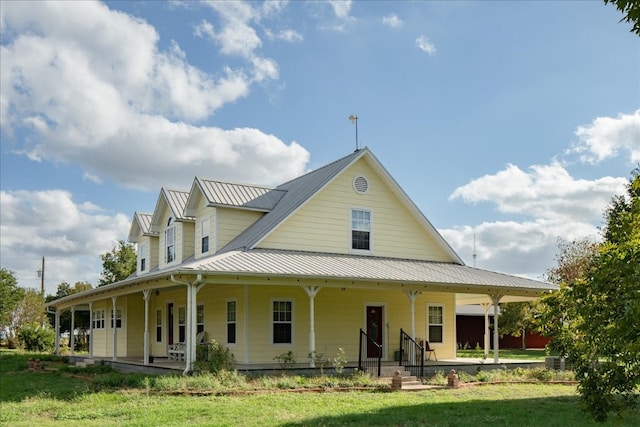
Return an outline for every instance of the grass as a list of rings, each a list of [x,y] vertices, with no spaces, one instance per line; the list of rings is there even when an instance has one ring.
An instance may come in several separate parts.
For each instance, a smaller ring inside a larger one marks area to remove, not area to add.
[[[548,355],[544,349],[515,349],[503,350],[499,350],[499,355],[501,359],[514,359],[534,361],[539,361],[543,362]],[[470,349],[468,350],[457,350],[457,357],[466,358],[475,358],[482,359],[484,356],[484,350],[480,349]],[[488,360],[493,362],[493,349],[489,353]]]
[[[45,371],[32,373],[25,368],[28,355],[0,353],[0,425],[25,426],[37,425],[42,426],[145,426],[149,425],[188,426],[326,426],[330,425],[369,426],[472,426],[484,425],[557,426],[588,426],[603,425],[594,423],[579,408],[575,386],[532,384],[488,385],[479,387],[392,393],[378,390],[373,383],[371,390],[340,392],[282,392],[289,389],[308,386],[315,380],[301,377],[263,377],[250,379],[228,372],[219,381],[238,391],[260,388],[261,392],[217,395],[188,395],[189,386],[196,390],[215,386],[209,376],[195,377],[158,377],[117,373],[103,366],[83,369],[65,367],[61,359],[44,360]],[[640,425],[640,411],[626,413],[624,419],[610,419],[604,426]],[[339,383],[347,380],[324,377],[323,381]],[[161,387],[166,387],[171,391],[182,390],[182,394],[164,393]]]

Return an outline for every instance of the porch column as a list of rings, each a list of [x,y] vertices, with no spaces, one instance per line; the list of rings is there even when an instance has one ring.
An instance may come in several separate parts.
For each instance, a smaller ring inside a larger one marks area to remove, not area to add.
[[[482,303],[481,305],[484,311],[484,341],[483,345],[484,349],[484,355],[485,359],[488,358],[490,347],[490,339],[489,316],[489,309],[492,305],[489,303]]]
[[[75,306],[71,306],[71,311],[70,342],[70,353],[73,357],[74,354],[75,342],[75,336],[74,332],[75,326]]]
[[[498,295],[492,295],[491,298],[494,308],[494,363],[499,363],[499,333],[498,322],[499,312],[498,314],[499,307],[499,303],[502,297]]]
[[[410,311],[411,333],[411,338],[415,340],[416,339],[415,322],[415,301],[417,296],[422,293],[419,291],[405,291],[405,295],[406,294],[410,302]]]
[[[58,355],[60,354],[60,335],[59,331],[60,325],[60,310],[57,306],[54,318],[55,343],[55,354]]]
[[[151,289],[147,289],[143,290],[144,308],[144,335],[143,340],[144,344],[143,351],[143,364],[148,366],[149,354],[149,333],[148,329],[149,317],[149,301],[151,294]]]
[[[196,288],[197,287],[190,283],[187,286],[186,326],[185,349],[185,372],[190,371],[192,363],[195,362],[196,356],[195,335],[196,337],[197,313]]]
[[[117,329],[116,314],[116,310],[117,296],[112,296],[112,305],[111,322],[113,337],[113,351],[112,360],[115,361],[117,360]]]
[[[92,308],[93,302],[89,302],[89,357],[93,359],[93,340],[94,342],[93,335],[93,312]]]
[[[306,292],[309,297],[309,311],[310,319],[309,342],[309,352],[310,358],[309,363],[309,367],[315,368],[315,358],[316,354],[315,339],[315,320],[314,301],[315,297],[321,288],[321,286],[304,286],[303,288]]]

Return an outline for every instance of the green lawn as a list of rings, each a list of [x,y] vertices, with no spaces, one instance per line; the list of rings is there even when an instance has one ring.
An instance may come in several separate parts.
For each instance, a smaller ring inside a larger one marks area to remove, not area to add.
[[[499,350],[499,355],[501,359],[516,359],[538,361],[543,361],[548,355],[544,349],[528,349],[524,350],[518,349],[510,349],[506,350]],[[468,358],[482,358],[484,354],[484,350],[478,350],[473,349],[469,350],[457,350],[457,357]],[[493,350],[490,350],[488,359],[493,361]]]
[[[92,426],[183,426],[269,426],[273,425],[296,426],[371,426],[485,426],[580,426],[601,425],[593,422],[579,409],[575,386],[538,384],[489,385],[478,387],[410,392],[362,391],[338,392],[334,391],[301,393],[274,389],[223,395],[205,395],[200,388],[194,396],[186,388],[181,395],[165,394],[147,386],[153,378],[102,372],[97,368],[88,371],[70,370],[55,360],[45,361],[45,372],[30,372],[26,370],[25,356],[0,352],[0,425],[23,426],[39,425]],[[605,426],[640,425],[640,410],[625,414],[625,419],[611,419]],[[120,377],[121,384],[110,382]]]

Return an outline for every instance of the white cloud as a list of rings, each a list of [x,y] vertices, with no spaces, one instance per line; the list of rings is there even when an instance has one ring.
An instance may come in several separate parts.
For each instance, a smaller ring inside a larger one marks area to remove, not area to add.
[[[349,18],[349,14],[351,9],[352,1],[350,0],[329,0],[329,3],[332,7],[335,14],[337,18],[344,19]]]
[[[20,285],[27,287],[40,287],[35,271],[40,268],[41,256],[46,253],[45,275],[46,293],[54,293],[58,284],[65,281],[73,284],[78,281],[87,281],[95,285],[101,270],[100,254],[111,250],[122,236],[126,236],[131,220],[121,213],[107,214],[100,207],[88,202],[79,203],[73,200],[71,194],[63,190],[50,190],[46,191],[0,191],[0,208],[2,215],[0,250],[2,257],[2,266],[16,273]],[[15,258],[11,254],[20,254]]]
[[[304,40],[304,36],[296,31],[291,29],[282,30],[277,33],[273,33],[270,29],[265,29],[265,33],[269,39],[275,40],[273,39],[281,40],[293,43],[296,42],[300,42]]]
[[[570,221],[592,221],[601,218],[602,212],[614,194],[622,193],[626,182],[625,178],[605,177],[595,180],[574,179],[558,162],[547,165],[532,165],[528,173],[513,165],[509,165],[503,170],[493,175],[484,175],[457,189],[449,196],[450,201],[461,197],[467,203],[490,202],[495,203],[500,212],[525,215],[530,217],[554,220],[559,219]]]
[[[405,23],[395,14],[393,13],[391,14],[383,17],[382,20],[383,25],[390,26],[388,27],[394,28],[398,28],[402,27]]]
[[[0,79],[3,135],[11,135],[12,128],[20,129],[29,136],[20,139],[15,151],[25,153],[30,159],[79,164],[84,167],[85,177],[97,182],[107,177],[126,186],[157,189],[159,185],[186,186],[195,175],[260,182],[267,176],[271,183],[284,181],[303,172],[309,159],[308,152],[294,141],[289,144],[256,129],[223,129],[193,124],[208,117],[216,110],[247,95],[253,82],[278,78],[278,66],[274,60],[256,54],[261,42],[248,23],[257,15],[249,5],[233,2],[214,2],[212,7],[223,16],[223,24],[217,33],[212,24],[204,20],[193,30],[201,35],[218,37],[223,51],[246,58],[247,70],[224,67],[214,76],[190,65],[179,45],[173,42],[167,52],[158,48],[158,33],[148,24],[127,14],[111,11],[101,3],[44,3],[35,9],[20,1],[3,4]]]
[[[640,109],[631,114],[619,114],[617,118],[605,117],[597,117],[589,126],[579,126],[575,133],[579,140],[570,151],[580,154],[581,161],[588,163],[598,163],[604,160],[620,155],[623,151],[628,153],[631,163],[640,162]]]
[[[416,46],[421,50],[425,52],[430,56],[431,56],[435,55],[436,51],[437,51],[435,46],[426,36],[422,35],[416,39]]]

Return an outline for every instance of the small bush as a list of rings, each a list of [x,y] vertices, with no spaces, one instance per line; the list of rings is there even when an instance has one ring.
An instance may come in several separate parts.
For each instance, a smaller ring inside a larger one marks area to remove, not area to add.
[[[213,338],[210,343],[205,346],[197,346],[200,348],[202,347],[206,349],[205,351],[199,350],[198,361],[194,363],[196,368],[205,372],[217,373],[224,370],[228,371],[232,370],[235,363],[235,356],[228,347],[225,347],[219,343]]]
[[[338,348],[338,351],[336,356],[333,360],[333,366],[335,370],[338,375],[342,375],[344,370],[344,366],[348,363],[345,350],[342,348]]]
[[[23,326],[18,332],[18,339],[19,343],[25,350],[42,352],[43,351],[50,351],[54,348],[55,333],[53,329],[49,328],[43,328],[40,324],[33,323]]]
[[[296,358],[294,353],[290,350],[288,352],[277,355],[274,358],[274,360],[278,361],[282,369],[292,368],[296,363]]]
[[[545,368],[536,368],[538,369],[533,369],[529,370],[528,375],[532,378],[539,381],[550,381],[552,380],[554,376],[553,372]]]

